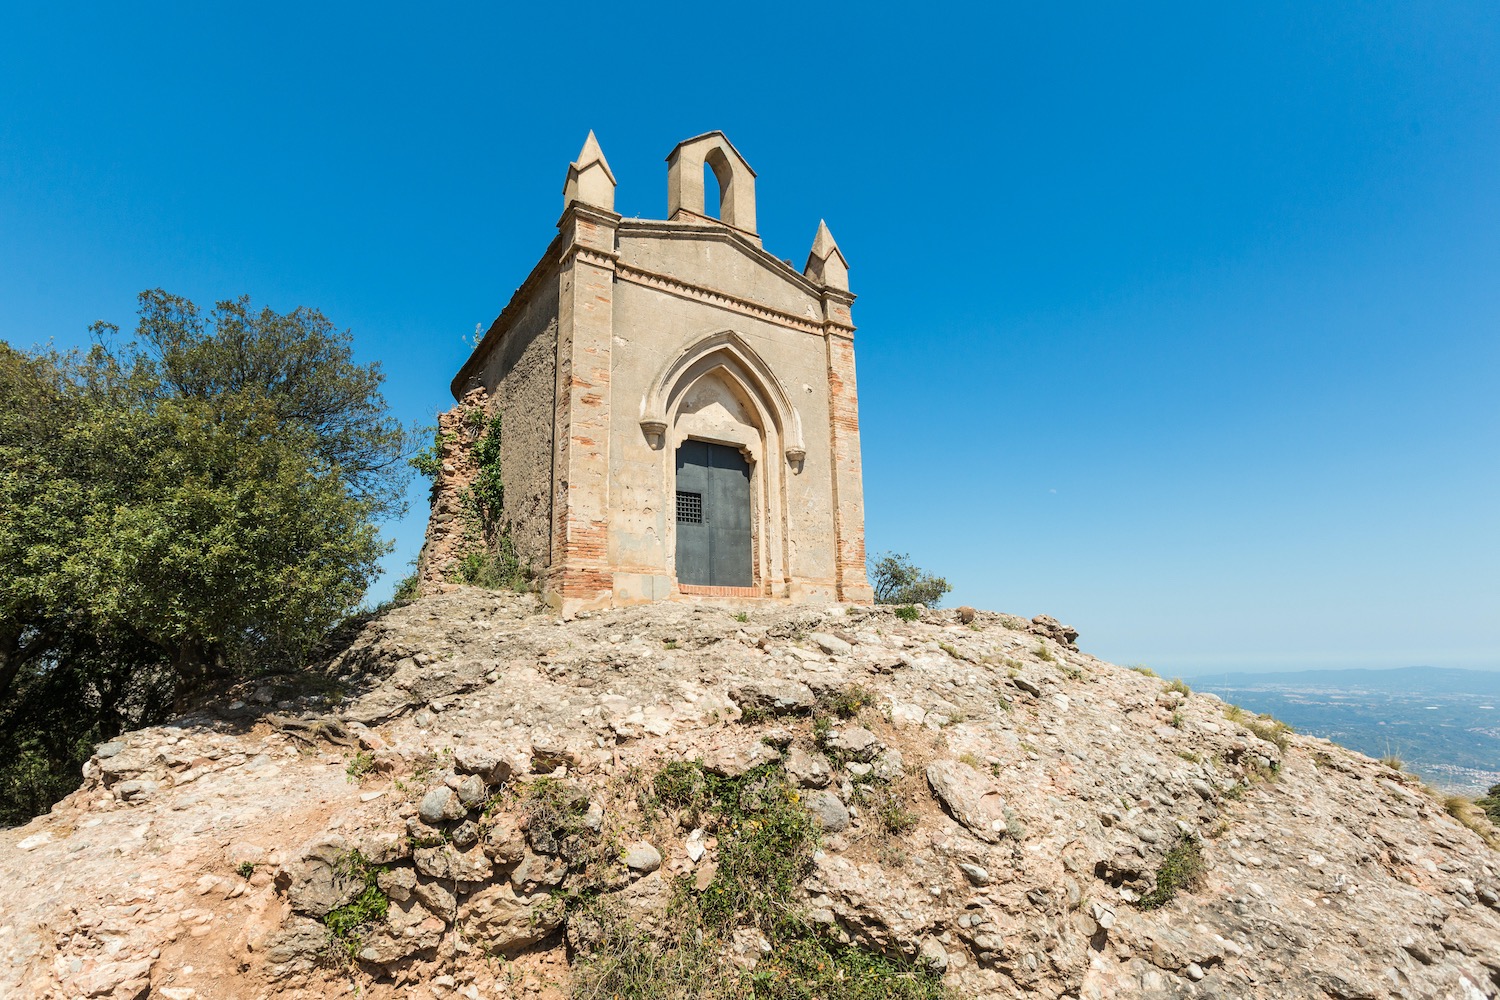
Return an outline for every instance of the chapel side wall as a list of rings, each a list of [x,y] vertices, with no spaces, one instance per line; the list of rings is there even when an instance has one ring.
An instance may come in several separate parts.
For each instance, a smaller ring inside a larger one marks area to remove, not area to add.
[[[620,278],[614,296],[616,340],[613,389],[617,404],[611,427],[611,454],[616,467],[615,506],[610,535],[610,562],[620,571],[673,575],[669,537],[675,513],[669,490],[675,456],[651,447],[640,426],[639,403],[664,364],[682,348],[708,334],[730,329],[738,333],[780,378],[784,391],[801,417],[802,437],[807,453],[801,469],[795,471],[780,448],[763,460],[778,463],[787,517],[787,537],[774,530],[770,541],[786,553],[785,572],[798,592],[834,591],[837,574],[831,470],[827,351],[823,337],[728,308],[676,295]],[[726,249],[723,244],[680,240],[620,240],[620,264],[639,263],[670,274],[690,273],[712,266],[719,276],[716,288],[757,301],[774,301],[785,311],[808,311],[812,299],[757,263],[737,264],[732,256],[706,264],[707,253]],[[784,581],[772,578],[773,594],[782,595]],[[758,522],[763,539],[771,526]],[[663,597],[666,593],[642,593],[642,598]],[[774,567],[782,562],[779,551],[771,560]]]
[[[549,567],[552,512],[552,468],[557,331],[558,278],[555,272],[535,284],[503,336],[485,360],[477,378],[502,416],[501,466],[505,495],[504,511],[518,555],[539,573]]]

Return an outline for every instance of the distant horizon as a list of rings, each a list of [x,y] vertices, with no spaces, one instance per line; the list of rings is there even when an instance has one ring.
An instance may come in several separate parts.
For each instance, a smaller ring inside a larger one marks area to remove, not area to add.
[[[1359,673],[1368,672],[1389,673],[1406,670],[1436,670],[1472,673],[1500,673],[1500,666],[1478,667],[1453,667],[1422,664],[1410,664],[1403,666],[1358,667],[1275,667],[1257,670],[1244,668],[1201,670],[1194,672],[1183,672],[1179,675],[1184,679],[1238,674],[1259,676],[1264,675],[1310,673]]]

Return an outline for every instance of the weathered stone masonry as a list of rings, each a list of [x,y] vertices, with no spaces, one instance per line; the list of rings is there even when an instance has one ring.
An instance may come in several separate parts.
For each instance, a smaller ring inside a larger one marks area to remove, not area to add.
[[[763,599],[868,602],[852,317],[847,262],[823,223],[802,273],[763,249],[755,224],[754,171],[721,132],[681,142],[668,158],[668,219],[624,219],[614,211],[615,178],[592,134],[568,172],[557,236],[452,382],[455,399],[480,391],[502,415],[505,516],[519,555],[531,565],[549,602],[566,611],[667,599]],[[424,583],[438,584],[459,553],[462,536],[452,528],[472,437],[464,437],[445,456],[455,470],[440,477],[422,565]],[[712,170],[721,189],[717,218],[705,206],[704,170]]]
[[[473,450],[484,427],[471,417],[472,413],[488,414],[489,410],[487,393],[481,388],[475,388],[466,393],[457,406],[439,416],[438,437],[440,466],[433,485],[432,508],[418,565],[418,577],[424,589],[431,590],[447,581],[473,541],[469,536],[474,530],[467,517],[463,497],[474,481],[477,473]]]

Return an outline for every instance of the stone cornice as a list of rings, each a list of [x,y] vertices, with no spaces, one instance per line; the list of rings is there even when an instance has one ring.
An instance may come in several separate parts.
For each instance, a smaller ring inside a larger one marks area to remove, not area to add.
[[[565,267],[572,261],[576,259],[608,269],[615,269],[618,258],[618,253],[608,253],[575,243],[564,250],[560,260],[561,265]]]
[[[612,211],[573,200],[566,206],[557,223],[557,227],[560,231],[566,224],[571,214],[575,215],[588,221],[613,227],[621,222],[622,216]]]
[[[719,219],[698,213],[685,208],[677,208],[668,222],[671,223],[686,222],[693,225],[719,227],[738,235],[753,246],[763,249],[763,245],[759,234],[724,222]]]
[[[649,271],[617,261],[614,268],[619,279],[677,296],[701,302],[816,335],[823,335],[826,323],[824,319],[798,316],[726,293],[688,282],[676,277]]]

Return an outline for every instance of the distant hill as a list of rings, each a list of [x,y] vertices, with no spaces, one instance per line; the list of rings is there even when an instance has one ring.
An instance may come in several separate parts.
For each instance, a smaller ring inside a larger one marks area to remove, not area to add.
[[[1334,689],[1349,691],[1381,691],[1385,692],[1467,694],[1500,698],[1500,672],[1423,666],[1389,669],[1328,669],[1262,673],[1240,672],[1230,673],[1220,672],[1202,673],[1188,679],[1198,681],[1201,686],[1220,685],[1241,689],[1271,688]]]
[[[1256,712],[1272,715],[1303,732],[1327,738],[1373,757],[1396,756],[1431,784],[1473,796],[1500,781],[1500,672],[1417,666],[1395,669],[1312,670],[1280,673],[1221,672],[1188,677],[1190,685]]]

